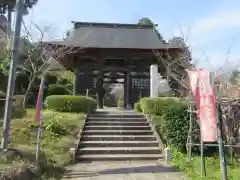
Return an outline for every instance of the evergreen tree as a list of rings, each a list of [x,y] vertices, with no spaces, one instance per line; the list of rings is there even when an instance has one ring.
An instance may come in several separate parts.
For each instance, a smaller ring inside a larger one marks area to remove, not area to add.
[[[138,22],[139,25],[147,25],[152,26],[154,31],[156,32],[159,37],[160,40],[164,42],[165,42],[163,39],[163,38],[159,32],[156,28],[157,26],[153,23],[154,22],[149,19],[150,18],[145,17],[143,18],[141,18]]]
[[[0,2],[0,14],[5,14],[9,9],[12,10],[14,9],[16,2],[16,0],[2,0],[4,1]],[[24,0],[24,14],[28,14],[29,11],[28,10],[32,8],[38,1],[39,0]]]

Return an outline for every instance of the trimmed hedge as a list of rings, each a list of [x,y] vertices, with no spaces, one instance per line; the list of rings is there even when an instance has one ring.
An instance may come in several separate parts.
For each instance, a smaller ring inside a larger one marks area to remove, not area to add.
[[[162,123],[160,127],[160,131],[162,135],[162,136],[168,145],[171,145],[177,148],[181,151],[185,151],[186,149],[186,143],[188,135],[189,125],[189,114],[187,111],[188,107],[187,104],[181,103],[176,103],[168,106],[168,108],[164,113],[163,117],[162,118]]]
[[[142,98],[140,101],[141,107],[143,111],[145,114],[149,114],[153,115],[162,116],[167,109],[170,104],[174,104],[179,101],[178,99],[169,97],[170,98],[163,97],[151,98],[147,97],[149,98]]]
[[[67,112],[88,113],[93,111],[97,108],[97,104],[95,100],[90,97],[82,96],[61,95],[60,95],[50,95],[52,96],[48,96],[45,101],[46,106],[48,109],[57,111],[62,112]]]
[[[48,87],[48,96],[53,95],[67,95],[69,94],[67,88],[64,86],[60,84],[50,84]]]
[[[140,102],[136,102],[134,105],[134,110],[137,112],[142,112],[141,103]]]
[[[182,101],[179,101],[179,99],[170,97],[158,97],[156,98],[144,98],[140,100],[140,102],[141,106],[144,111],[144,113],[150,114],[153,118],[153,122],[158,125],[156,126],[157,130],[165,144],[170,145],[178,149],[183,152],[186,151],[186,143],[188,135],[189,125],[189,113],[187,112],[188,104]]]
[[[151,115],[153,121],[156,125],[157,130],[160,136],[166,145],[170,145],[176,148],[182,152],[186,152],[186,144],[188,136],[189,126],[189,115],[191,115],[187,112],[188,106],[188,101],[181,101],[176,98],[165,98],[159,97],[157,98],[143,98],[140,102],[143,108],[143,104],[149,114]],[[198,124],[194,123],[192,138],[193,142],[200,143],[200,129]],[[207,157],[217,152],[217,147],[205,147],[204,152]],[[193,153],[200,154],[200,147],[195,146],[192,150]]]

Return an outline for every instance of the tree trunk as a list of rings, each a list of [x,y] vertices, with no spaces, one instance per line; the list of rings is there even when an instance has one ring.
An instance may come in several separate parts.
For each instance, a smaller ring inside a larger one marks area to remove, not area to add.
[[[34,75],[31,79],[29,83],[28,87],[25,93],[23,101],[23,108],[26,108],[27,106],[28,99],[29,93],[32,88],[32,86],[36,78],[36,75]]]

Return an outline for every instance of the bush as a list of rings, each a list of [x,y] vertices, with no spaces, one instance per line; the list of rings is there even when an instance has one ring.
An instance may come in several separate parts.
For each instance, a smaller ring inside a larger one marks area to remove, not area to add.
[[[14,98],[14,100],[12,108],[12,117],[15,118],[21,118],[25,116],[26,116],[27,112],[26,109],[23,108],[23,103],[24,95],[15,95]]]
[[[70,83],[68,79],[62,78],[57,81],[59,83],[57,84],[65,85]]]
[[[47,86],[51,84],[56,84],[58,80],[57,76],[49,73],[48,72],[45,76],[44,80],[44,84]]]
[[[50,86],[49,84],[48,91],[48,96],[53,95],[67,95],[69,94],[67,88],[65,86],[58,84],[51,84]]]
[[[136,102],[134,105],[134,110],[137,112],[142,112],[142,110],[140,102]]]
[[[124,107],[124,100],[121,100],[121,98],[118,102],[118,108],[123,109]]]
[[[20,73],[18,74],[17,74],[15,82],[16,82],[15,87],[15,93],[20,94],[26,93],[25,92],[29,84],[29,75],[28,75],[25,73]]]
[[[170,105],[174,104],[179,101],[175,99],[177,98],[172,98],[159,97],[155,98],[142,98],[140,101],[141,107],[144,113],[154,115],[162,116],[164,113],[164,111],[166,111]]]
[[[161,116],[156,116],[155,114],[151,114],[152,116],[152,120],[157,126],[157,130],[164,143],[167,145],[170,145],[176,148],[180,151],[182,152],[186,152],[186,145],[188,136],[189,126],[189,114],[187,111],[188,107],[188,103],[187,103],[183,101],[170,101],[169,105],[164,104],[167,102],[161,103],[159,103],[159,98],[156,98],[157,100],[151,102],[152,107],[156,107],[160,108],[163,104],[164,106],[164,110],[161,110]],[[194,123],[192,138],[193,142],[199,143],[200,141],[200,131],[198,123]],[[205,156],[209,156],[217,152],[217,148],[215,147],[205,147],[204,150]],[[200,153],[200,147],[194,146],[192,150],[193,153],[198,154]],[[155,112],[154,110],[151,112]],[[153,103],[155,102],[156,104]]]
[[[185,151],[186,149],[186,143],[188,135],[189,127],[189,117],[188,119],[189,114],[187,111],[188,105],[187,107],[187,103],[178,100],[177,98],[173,97],[159,97],[155,98],[144,98],[140,100],[141,107],[145,113],[152,115],[153,121],[156,125],[157,123],[157,129],[162,139],[167,145],[171,145],[175,147],[181,151]]]
[[[22,117],[26,116],[27,113],[26,108],[25,110],[22,106],[18,106],[13,104],[12,111],[12,118],[24,118]]]
[[[67,84],[65,84],[66,89],[71,90],[69,91],[73,91],[73,84],[69,83]]]
[[[80,112],[84,113],[88,113],[96,109],[97,108],[97,104],[95,100],[89,97],[81,96],[62,95],[52,95],[47,97],[45,102],[46,106],[48,109],[57,111],[62,112],[75,112],[80,113]]]
[[[52,120],[52,121],[48,123],[45,127],[46,132],[54,136],[67,135],[68,132],[67,131],[58,121],[54,120]]]
[[[185,151],[186,147],[186,143],[188,135],[189,125],[189,113],[187,112],[187,108],[188,108],[187,104],[181,103],[176,103],[169,106],[168,107],[168,108],[164,113],[160,130],[162,136],[168,145],[171,145],[177,148],[181,151]]]
[[[13,97],[14,101],[12,105],[12,116],[10,117],[15,118],[21,118],[25,116],[27,112],[23,107],[22,105],[24,96],[22,95],[16,95]],[[4,114],[5,102],[6,101],[2,100],[0,102],[0,117],[3,117]],[[5,96],[0,96],[0,99],[5,99]]]
[[[4,112],[4,111],[5,99],[4,101],[5,97],[5,93],[1,91],[0,92],[0,117],[2,117]]]

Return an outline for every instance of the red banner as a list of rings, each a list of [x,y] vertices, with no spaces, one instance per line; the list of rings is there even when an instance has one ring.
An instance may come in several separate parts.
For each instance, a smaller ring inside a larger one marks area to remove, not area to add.
[[[44,80],[42,77],[41,83],[39,89],[38,97],[36,107],[35,121],[39,123],[42,119],[42,114],[43,98],[43,94],[44,84]]]
[[[200,103],[199,105],[200,101],[199,96],[198,85],[199,77],[198,79],[199,75],[199,71],[198,69],[195,69],[191,70],[187,70],[189,78],[190,84],[191,89],[193,94],[193,97],[195,104],[197,112],[197,120],[199,123],[199,109]]]
[[[216,102],[214,92],[214,84],[210,82],[210,72],[206,70],[202,70],[196,69],[198,70],[188,70],[188,73],[192,90],[193,92],[194,99],[198,113],[198,116],[200,125],[201,135],[201,139],[206,142],[213,142],[217,140],[217,132],[216,111]]]

